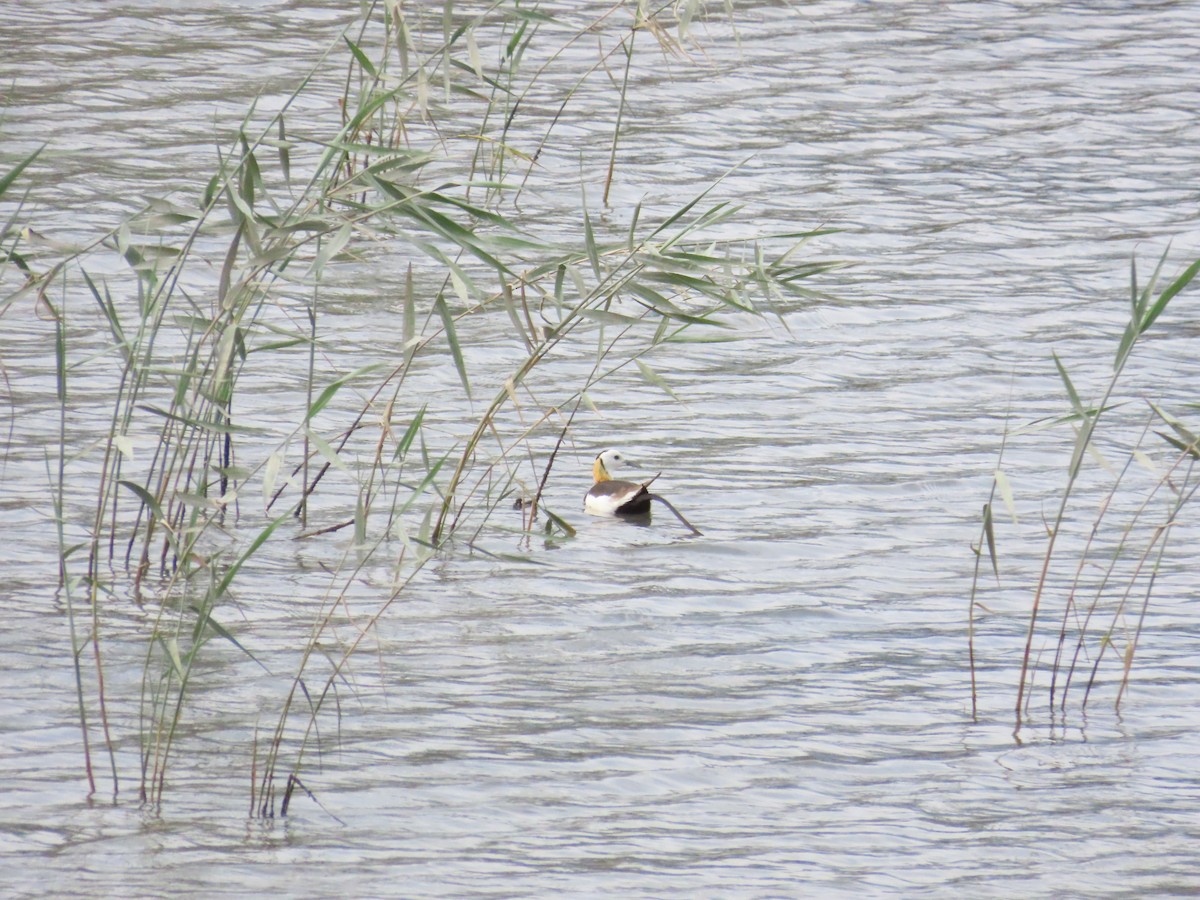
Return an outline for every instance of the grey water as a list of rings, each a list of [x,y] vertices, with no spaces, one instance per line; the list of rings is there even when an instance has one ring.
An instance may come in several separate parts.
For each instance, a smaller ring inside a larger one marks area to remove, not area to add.
[[[713,198],[737,201],[746,233],[835,228],[803,252],[853,263],[812,282],[823,294],[785,307],[730,344],[679,345],[651,359],[679,400],[630,374],[596,388],[555,468],[546,499],[579,530],[574,540],[531,545],[503,531],[481,537],[482,552],[435,560],[382,618],[303,777],[319,804],[297,795],[286,819],[249,816],[252,744],[268,730],[321,604],[321,544],[273,541],[239,579],[225,622],[272,670],[266,674],[231,647],[215,650],[193,691],[161,807],[136,802],[138,692],[151,609],[130,603],[103,627],[123,790],[88,797],[47,474],[57,423],[52,326],[30,301],[4,307],[0,329],[6,448],[1,464],[0,893],[13,897],[279,894],[285,896],[1153,896],[1200,892],[1200,722],[1193,523],[1180,516],[1145,619],[1129,695],[1114,709],[1120,666],[1105,667],[1087,713],[1052,721],[1041,682],[1018,740],[1013,733],[1018,669],[1045,536],[1070,459],[1070,425],[1015,432],[1071,410],[1051,353],[1059,354],[1086,399],[1100,395],[1126,317],[1131,256],[1144,280],[1168,245],[1168,274],[1200,256],[1200,8],[1188,3],[832,2],[713,4],[684,56],[639,43],[608,216],[619,225],[637,204],[663,210],[721,178]],[[314,2],[141,2],[0,3],[3,170],[44,142],[25,211],[37,231],[62,242],[91,240],[152,197],[193,194],[249,105],[279,103],[354,19],[357,4]],[[1198,370],[1195,298],[1185,291],[1140,348],[1120,388],[1119,430],[1103,438],[1079,504],[1085,523],[1103,500],[1103,465],[1122,466],[1156,402],[1187,420]],[[593,202],[602,194],[611,140],[611,95],[584,96],[539,160],[548,188],[530,199],[547,231],[579,229],[580,179]],[[405,264],[381,254],[336,276],[321,328],[361,364],[399,352],[400,312],[394,293]],[[585,517],[578,508],[596,449],[619,444],[705,534],[695,539],[661,513],[649,528]],[[980,519],[998,463],[1012,482],[1017,523],[998,511],[999,574],[988,573],[975,619],[980,711],[973,719],[966,625]],[[81,374],[70,422],[82,454],[107,413]],[[306,96],[288,119],[294,133],[336,120],[336,88]],[[542,4],[567,33],[610,7],[591,2]],[[386,596],[390,576],[383,566],[363,571],[353,602]],[[454,405],[458,379],[451,369],[422,381],[431,400]],[[265,386],[260,411],[304,380],[301,362]],[[627,33],[633,10],[620,8],[593,38],[609,47]],[[480,352],[469,361],[481,384],[502,376],[503,359]],[[1141,445],[1148,465],[1169,466],[1170,448],[1151,434]],[[1157,476],[1133,474],[1127,483],[1140,500]],[[1046,614],[1062,616],[1063,590],[1056,584]],[[594,46],[569,51],[590,65]]]

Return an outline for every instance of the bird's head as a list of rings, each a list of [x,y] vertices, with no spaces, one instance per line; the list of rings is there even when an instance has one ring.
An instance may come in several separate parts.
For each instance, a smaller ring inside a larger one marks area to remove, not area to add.
[[[610,448],[604,450],[597,455],[593,467],[594,481],[599,482],[612,480],[612,472],[621,468],[627,463],[626,459],[618,450]]]

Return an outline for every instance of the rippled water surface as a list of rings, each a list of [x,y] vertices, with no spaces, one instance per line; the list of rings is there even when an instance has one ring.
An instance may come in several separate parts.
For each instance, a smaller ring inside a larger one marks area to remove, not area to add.
[[[639,44],[606,225],[623,228],[636,204],[668,210],[724,175],[713,197],[741,202],[746,232],[837,227],[810,252],[856,263],[812,283],[830,295],[792,303],[732,344],[681,345],[651,358],[680,401],[630,375],[600,385],[574,425],[545,497],[579,529],[575,540],[529,545],[507,528],[483,533],[478,551],[435,560],[386,612],[339,689],[338,711],[302,776],[320,804],[298,794],[286,819],[248,817],[254,734],[265,741],[330,581],[323,569],[346,545],[273,541],[241,578],[223,620],[271,672],[217,641],[194,685],[161,810],[137,805],[137,707],[149,606],[106,620],[106,672],[122,791],[87,798],[63,597],[58,596],[45,447],[58,428],[51,329],[29,302],[6,309],[0,341],[10,441],[1,469],[5,627],[0,633],[0,851],[5,895],[564,896],[1142,896],[1200,891],[1200,719],[1192,523],[1180,518],[1139,643],[1131,696],[1115,714],[1116,670],[1106,670],[1089,713],[1048,731],[1043,712],[1013,740],[1014,689],[1043,534],[1070,456],[1064,428],[1014,438],[1005,452],[1020,524],[1000,523],[1000,588],[991,578],[978,626],[980,717],[972,721],[965,620],[980,518],[1005,427],[1070,410],[1050,354],[1057,351],[1088,398],[1101,392],[1124,320],[1132,253],[1144,278],[1170,241],[1170,272],[1198,256],[1200,10],[1188,3],[812,3],[743,3],[702,21],[688,60]],[[88,241],[154,196],[194,192],[252,101],[274,110],[352,19],[357,6],[330,2],[8,4],[0,23],[4,169],[45,141],[24,214],[49,238]],[[384,254],[332,276],[324,340],[362,365],[401,352],[396,294],[407,263]],[[1101,447],[1119,467],[1150,399],[1185,415],[1196,383],[1197,317],[1185,292],[1149,337],[1120,389],[1128,424]],[[539,162],[547,186],[528,199],[547,231],[578,229],[579,177],[600,197],[611,143],[611,95],[571,108]],[[619,442],[705,533],[694,539],[664,514],[645,528],[577,513],[593,452]],[[335,123],[339,66],[292,110],[293,132]],[[79,376],[71,419],[82,447],[106,426],[105,390]],[[467,360],[484,395],[500,386],[513,358],[500,336],[472,347]],[[391,589],[383,562],[364,568],[348,601],[367,609]],[[274,374],[243,415],[285,403],[305,364]],[[567,35],[606,5],[546,4]],[[453,370],[430,369],[421,389],[450,403],[459,391]],[[622,10],[595,39],[615,44],[631,13]],[[587,375],[587,349],[561,363],[567,378]],[[1084,519],[1102,496],[1085,478]],[[596,52],[573,45],[582,67]]]

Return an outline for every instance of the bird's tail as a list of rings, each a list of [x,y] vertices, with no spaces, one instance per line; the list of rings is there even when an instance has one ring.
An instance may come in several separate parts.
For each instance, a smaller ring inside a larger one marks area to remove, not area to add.
[[[670,502],[660,495],[654,494],[649,494],[650,499],[658,501],[665,505],[679,520],[682,524],[690,530],[693,535],[702,535],[702,532],[690,523]]]

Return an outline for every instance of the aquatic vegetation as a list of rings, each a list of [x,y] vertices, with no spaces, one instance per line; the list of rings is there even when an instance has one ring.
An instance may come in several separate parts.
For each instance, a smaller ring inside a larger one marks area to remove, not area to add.
[[[115,750],[124,727],[111,714],[104,635],[110,618],[131,603],[146,611],[137,791],[146,803],[161,803],[205,649],[216,637],[258,662],[224,617],[239,575],[274,541],[318,541],[346,528],[354,537],[331,565],[321,610],[297,638],[299,657],[269,734],[255,745],[251,810],[257,815],[285,814],[310,754],[320,751],[320,721],[342,715],[336,692],[381,617],[431,558],[473,545],[498,510],[520,502],[522,534],[567,539],[573,527],[548,505],[543,492],[558,453],[591,389],[618,372],[635,371],[649,384],[671,391],[649,358],[677,342],[732,339],[739,321],[763,315],[834,263],[799,259],[797,251],[821,230],[736,237],[738,207],[715,198],[712,184],[652,209],[611,210],[608,191],[619,175],[619,146],[631,117],[627,94],[635,59],[644,52],[681,55],[699,4],[616,4],[597,21],[567,25],[517,2],[496,2],[477,15],[463,13],[447,0],[438,14],[414,14],[395,2],[373,3],[274,113],[250,109],[195,195],[157,199],[84,247],[25,246],[37,211],[19,207],[0,235],[4,311],[30,296],[55,327],[62,423],[49,477],[60,538],[62,590],[70,621],[85,765],[95,791],[97,745],[106,754],[114,794],[123,778]],[[578,179],[579,217],[573,229],[538,227],[537,190],[563,190],[538,160],[577,152],[560,128],[583,91],[605,94],[612,135],[600,204]],[[326,299],[339,269],[367,265],[403,275],[394,286],[399,352],[383,361],[342,353],[325,329]],[[461,401],[489,397],[471,421],[453,420],[428,387],[430,371],[453,373]],[[298,100],[319,98],[331,68],[344,69],[335,120],[313,122],[293,112]],[[76,380],[86,377],[92,414],[105,422],[92,446],[80,447],[65,425],[77,412]],[[472,371],[471,351],[503,341],[512,363],[499,383]],[[365,569],[384,565],[390,573],[388,589],[351,613],[348,598]],[[560,363],[565,348],[590,357],[584,378],[572,378]],[[271,378],[281,365],[307,373],[293,391],[281,392]],[[17,189],[37,156],[33,154],[0,179],[0,193]],[[580,68],[578,42],[599,37],[596,57]],[[98,327],[106,334],[101,353],[79,336]]]
[[[1175,297],[1200,274],[1200,260],[1193,262],[1159,291],[1158,284],[1168,255],[1165,250],[1148,282],[1140,287],[1135,259],[1131,264],[1129,317],[1115,349],[1111,374],[1094,402],[1085,401],[1061,359],[1053,358],[1071,408],[1067,413],[1025,430],[1068,425],[1074,434],[1065,480],[1058,494],[1057,510],[1045,522],[1045,545],[1033,592],[1021,657],[1015,704],[1015,733],[1030,716],[1036,673],[1043,673],[1047,703],[1052,721],[1066,720],[1070,698],[1080,691],[1078,710],[1085,713],[1106,659],[1113,659],[1117,668],[1112,704],[1118,709],[1125,697],[1156,582],[1167,560],[1173,528],[1200,485],[1195,476],[1195,463],[1200,457],[1200,435],[1154,401],[1145,401],[1146,411],[1114,420],[1118,410],[1127,413],[1143,403],[1118,398],[1132,354]],[[968,620],[973,714],[978,714],[976,610],[986,608],[980,599],[985,555],[999,581],[995,504],[998,494],[1016,521],[1010,478],[998,462],[989,499],[984,506]],[[1120,466],[1111,465],[1100,445],[1102,420],[1114,433],[1105,442],[1126,456]],[[1109,480],[1102,490],[1080,491],[1086,461],[1093,462],[1093,474]],[[1098,494],[1102,498],[1090,517],[1078,509]],[[1135,470],[1149,475],[1149,484],[1131,484]],[[1052,614],[1045,609],[1052,601],[1060,604]],[[1161,444],[1147,446],[1152,434]],[[1006,434],[1001,459],[1011,437]]]

